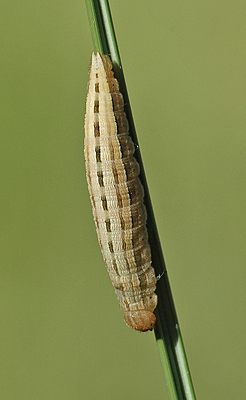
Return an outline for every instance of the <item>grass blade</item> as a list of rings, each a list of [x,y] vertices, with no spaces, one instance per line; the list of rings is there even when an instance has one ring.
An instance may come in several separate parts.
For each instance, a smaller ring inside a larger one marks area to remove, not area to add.
[[[156,340],[164,372],[170,400],[195,400],[195,395],[187,360],[171,291],[160,243],[149,193],[140,152],[138,150],[135,155],[141,169],[140,178],[144,188],[145,194],[144,202],[146,207],[148,216],[147,225],[152,256],[152,263],[156,271],[156,275],[160,277],[157,284],[158,305],[156,311],[157,320],[155,330]],[[109,54],[113,64],[115,76],[119,82],[120,86],[120,90],[123,95],[126,104],[125,110],[129,124],[129,133],[136,145],[138,144],[134,123],[131,110],[119,53],[112,20],[109,5],[107,0],[86,0],[87,9],[95,50],[103,54]]]

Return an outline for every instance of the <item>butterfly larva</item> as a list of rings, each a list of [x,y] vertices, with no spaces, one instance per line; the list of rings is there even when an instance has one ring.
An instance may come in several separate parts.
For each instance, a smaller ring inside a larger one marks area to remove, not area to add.
[[[139,165],[133,155],[135,150],[134,145],[128,133],[128,123],[123,108],[124,102],[123,97],[119,90],[119,85],[112,71],[112,64],[108,56],[93,53],[91,60],[86,104],[85,125],[85,138],[84,147],[87,179],[97,233],[104,260],[117,295],[126,323],[135,330],[145,331],[153,329],[156,319],[153,312],[157,305],[156,284],[155,272],[151,264],[151,255],[146,226],[146,211],[143,202],[144,191],[139,179]]]

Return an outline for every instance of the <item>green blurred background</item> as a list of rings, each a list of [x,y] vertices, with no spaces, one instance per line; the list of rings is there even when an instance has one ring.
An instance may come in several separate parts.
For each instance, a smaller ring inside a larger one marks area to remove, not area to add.
[[[86,185],[83,154],[83,120],[89,60],[93,47],[84,0],[22,1],[2,1],[0,8],[1,118],[0,153],[1,186],[0,311],[0,398],[4,400],[168,399],[153,332],[140,335],[126,327],[100,254]],[[246,1],[168,1],[111,0],[111,7],[148,182],[191,371],[198,399],[228,400],[245,397],[245,347],[245,260],[246,196],[245,81]]]

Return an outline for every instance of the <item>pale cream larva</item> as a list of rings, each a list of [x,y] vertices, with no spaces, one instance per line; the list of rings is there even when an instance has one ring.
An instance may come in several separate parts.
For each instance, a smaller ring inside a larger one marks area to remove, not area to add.
[[[154,313],[157,303],[155,272],[151,264],[151,255],[146,226],[146,211],[143,202],[144,191],[139,179],[139,165],[133,155],[135,147],[128,133],[128,123],[123,109],[124,101],[119,89],[118,81],[114,77],[111,61],[108,56],[93,53],[90,66],[85,119],[85,140],[84,145],[87,179],[97,233],[104,260],[117,295],[126,323],[135,330],[146,331],[153,329],[156,319]]]

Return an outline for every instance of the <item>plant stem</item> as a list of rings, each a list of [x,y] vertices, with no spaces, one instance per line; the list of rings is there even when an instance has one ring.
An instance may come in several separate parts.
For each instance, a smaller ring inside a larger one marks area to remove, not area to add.
[[[158,305],[155,312],[157,319],[155,330],[157,344],[166,380],[169,396],[171,400],[195,400],[195,396],[179,325],[176,313],[161,247],[151,202],[137,139],[134,123],[131,110],[116,39],[112,20],[108,2],[107,0],[86,0],[86,3],[95,50],[103,54],[109,54],[112,61],[115,76],[119,82],[120,90],[123,95],[126,104],[124,109],[126,113],[129,124],[129,133],[138,150],[136,151],[135,156],[140,166],[140,179],[144,188],[145,195],[144,200],[148,215],[147,226],[152,257],[152,264],[156,271],[156,275],[160,277],[157,283],[156,292],[158,296]]]

